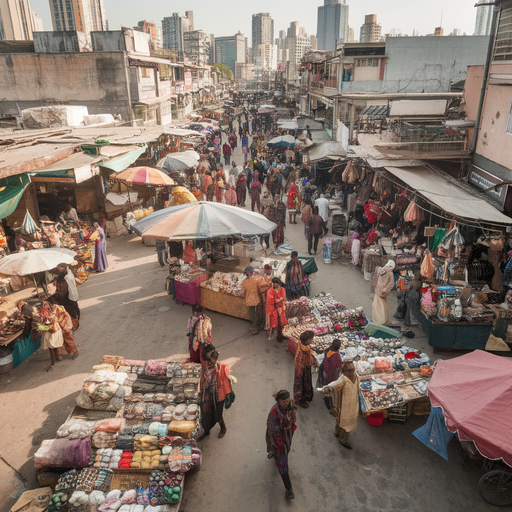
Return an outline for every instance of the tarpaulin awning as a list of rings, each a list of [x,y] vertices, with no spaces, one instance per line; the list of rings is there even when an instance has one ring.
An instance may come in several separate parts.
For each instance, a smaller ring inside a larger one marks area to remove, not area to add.
[[[204,138],[204,135],[192,130],[180,128],[164,128],[164,133],[172,135],[181,136],[194,136]],[[202,117],[200,116],[196,116],[200,118]]]
[[[3,219],[9,216],[16,208],[22,196],[25,189],[30,183],[30,177],[26,174],[22,174],[20,175],[12,176],[0,180],[0,219]]]
[[[77,184],[85,181],[100,173],[98,169],[94,164],[102,160],[102,157],[97,157],[90,156],[84,153],[76,153],[70,156],[45,167],[37,169],[37,171],[30,174],[32,181],[57,181],[61,180],[68,181],[75,181]]]
[[[423,196],[443,211],[453,216],[497,224],[512,224],[512,218],[505,215],[484,200],[472,195],[456,185],[450,182],[441,175],[426,167],[402,167],[402,168],[386,166],[385,169],[401,180]]]
[[[115,158],[101,163],[101,167],[107,168],[115,172],[120,172],[126,169],[140,157],[147,149],[146,145],[145,145]]]
[[[512,359],[501,357],[479,350],[450,360],[438,360],[427,392],[434,407],[442,407],[448,429],[452,432],[457,432],[460,439],[474,442],[480,453],[490,459],[503,459],[507,464],[512,466],[512,398]]]
[[[309,157],[310,162],[318,161],[324,159],[338,160],[343,159],[347,156],[347,152],[343,148],[342,143],[337,141],[326,141],[312,146],[306,150]]]

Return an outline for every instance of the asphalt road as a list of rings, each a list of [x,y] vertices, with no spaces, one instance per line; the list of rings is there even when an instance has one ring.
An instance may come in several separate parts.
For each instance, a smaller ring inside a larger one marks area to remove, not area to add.
[[[357,431],[350,435],[354,451],[344,450],[333,436],[334,419],[329,416],[320,396],[316,396],[308,410],[298,409],[298,426],[289,460],[295,500],[286,500],[282,483],[273,460],[267,460],[264,436],[267,415],[274,402],[271,394],[280,388],[293,388],[293,359],[282,343],[267,340],[265,335],[251,336],[247,322],[212,312],[214,344],[219,348],[221,361],[228,362],[237,379],[235,404],[224,414],[228,431],[223,439],[217,439],[218,425],[200,445],[203,450],[203,467],[198,474],[187,479],[182,507],[182,512],[205,511],[214,512],[250,510],[254,512],[270,512],[294,509],[304,511],[429,511],[458,512],[462,510],[483,511],[493,508],[485,504],[476,490],[481,473],[472,466],[466,471],[461,467],[459,454],[451,444],[447,462],[414,438],[411,433],[426,422],[427,417],[411,416],[404,425],[385,422],[383,427],[371,427],[361,415]],[[106,273],[93,276],[78,289],[83,317],[75,339],[81,356],[75,361],[66,356],[51,373],[44,372],[49,363],[49,353],[40,350],[8,375],[0,375],[1,436],[0,441],[0,511],[7,511],[23,489],[37,486],[32,457],[42,440],[52,438],[71,410],[87,372],[107,354],[139,359],[159,358],[187,352],[186,323],[191,307],[175,304],[163,289],[167,272],[158,265],[155,249],[142,244],[139,237],[125,236],[107,242],[109,267]],[[371,315],[369,284],[345,259],[326,266],[317,254],[318,273],[314,277],[312,293],[331,292],[348,307],[362,306]],[[300,223],[286,228],[286,240],[303,252],[307,250]],[[433,356],[420,330],[410,345]]]

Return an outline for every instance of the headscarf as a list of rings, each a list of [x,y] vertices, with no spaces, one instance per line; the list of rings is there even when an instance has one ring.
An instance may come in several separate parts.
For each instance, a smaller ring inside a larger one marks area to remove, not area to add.
[[[396,265],[394,261],[393,260],[389,260],[385,266],[382,268],[385,270],[394,270]]]
[[[245,268],[244,273],[249,277],[253,276],[254,274],[254,268],[255,267],[249,266]]]

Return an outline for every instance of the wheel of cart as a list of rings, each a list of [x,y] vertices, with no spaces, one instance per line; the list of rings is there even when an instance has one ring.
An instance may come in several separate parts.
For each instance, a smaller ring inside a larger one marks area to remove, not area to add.
[[[512,472],[504,470],[493,470],[484,474],[479,481],[478,486],[478,490],[483,499],[489,504],[497,506],[505,506],[512,505]]]

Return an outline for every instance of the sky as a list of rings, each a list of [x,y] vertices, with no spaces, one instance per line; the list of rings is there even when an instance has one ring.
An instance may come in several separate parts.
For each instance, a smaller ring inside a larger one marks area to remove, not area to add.
[[[218,37],[232,35],[240,31],[249,38],[249,45],[251,45],[251,16],[258,12],[269,12],[275,21],[275,37],[282,30],[287,29],[292,21],[299,21],[301,26],[305,27],[308,35],[316,35],[317,15],[317,7],[323,4],[323,0],[260,0],[253,2],[226,0],[183,0],[179,2],[155,0],[104,0],[110,30],[117,30],[122,26],[133,27],[141,20],[153,21],[160,27],[162,18],[176,12],[184,15],[185,9],[194,11],[194,28],[213,34]],[[475,0],[430,0],[426,2],[413,0],[345,0],[349,5],[349,26],[354,28],[356,40],[366,14],[377,14],[377,20],[381,25],[383,34],[388,34],[392,28],[398,30],[403,34],[412,35],[413,30],[417,29],[420,35],[433,33],[435,27],[442,25],[446,36],[455,28],[459,28],[468,35],[473,35],[476,13]],[[45,30],[52,30],[49,0],[30,0],[31,6],[43,19]]]

